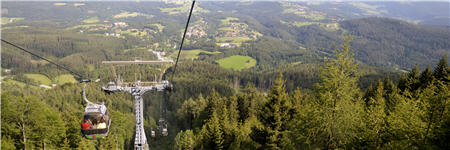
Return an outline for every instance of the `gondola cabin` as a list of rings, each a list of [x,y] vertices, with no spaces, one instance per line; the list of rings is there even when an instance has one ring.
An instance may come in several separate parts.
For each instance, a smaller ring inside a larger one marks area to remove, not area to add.
[[[86,138],[91,140],[102,139],[106,138],[108,134],[109,128],[111,124],[111,121],[109,113],[105,105],[101,104],[99,104],[89,103],[87,107],[85,109],[84,115],[81,124],[81,132],[84,136]]]
[[[162,135],[165,136],[169,135],[168,134],[167,125],[166,121],[162,118],[160,118],[159,121],[159,130],[160,130]]]

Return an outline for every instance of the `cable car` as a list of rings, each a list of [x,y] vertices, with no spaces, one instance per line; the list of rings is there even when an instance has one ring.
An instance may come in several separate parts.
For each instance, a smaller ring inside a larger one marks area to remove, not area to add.
[[[108,135],[108,133],[111,123],[111,121],[109,113],[104,103],[98,104],[93,103],[87,100],[85,92],[85,90],[86,84],[83,89],[83,95],[84,99],[87,103],[84,114],[81,124],[81,132],[85,138],[92,140],[103,139]]]
[[[156,136],[155,131],[151,130],[151,137],[155,137]]]
[[[163,136],[167,136],[168,134],[167,125],[166,121],[162,118],[160,118],[159,121],[159,128],[161,132],[161,133]]]

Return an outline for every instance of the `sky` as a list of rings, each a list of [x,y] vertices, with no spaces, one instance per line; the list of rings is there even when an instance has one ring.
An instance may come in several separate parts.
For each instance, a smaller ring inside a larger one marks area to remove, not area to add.
[[[316,1],[325,2],[344,2],[348,1],[353,2],[380,2],[384,1],[385,2],[389,1],[406,2],[449,2],[450,4],[449,0],[195,0],[198,1],[243,1],[291,1],[312,2]],[[60,2],[64,1],[68,2],[73,1],[79,1],[77,2],[88,1],[193,1],[191,0],[1,0],[4,1],[36,1],[51,2],[55,1],[56,2]]]

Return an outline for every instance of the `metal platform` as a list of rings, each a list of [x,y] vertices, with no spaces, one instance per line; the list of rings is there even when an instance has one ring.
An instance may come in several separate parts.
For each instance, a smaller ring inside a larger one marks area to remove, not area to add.
[[[149,146],[147,140],[144,129],[144,118],[143,114],[144,108],[143,110],[144,105],[142,96],[145,92],[154,90],[159,91],[163,91],[168,89],[172,89],[172,86],[168,80],[162,80],[162,75],[165,70],[165,64],[173,63],[174,61],[163,58],[159,55],[158,56],[159,60],[151,61],[133,60],[135,61],[103,61],[102,64],[108,64],[111,66],[112,72],[115,78],[115,82],[109,82],[107,86],[103,86],[102,90],[109,93],[116,92],[127,92],[133,95],[135,99],[136,126],[135,140],[134,149],[139,150],[148,150]],[[143,82],[139,80],[132,82],[123,82],[120,77],[116,75],[115,69],[112,65],[133,65],[136,64],[162,64],[162,70],[160,77],[158,81],[148,82]]]
[[[102,61],[103,64],[114,64],[118,65],[123,64],[162,64],[173,63],[173,60],[163,60],[147,61],[135,60],[133,61]]]

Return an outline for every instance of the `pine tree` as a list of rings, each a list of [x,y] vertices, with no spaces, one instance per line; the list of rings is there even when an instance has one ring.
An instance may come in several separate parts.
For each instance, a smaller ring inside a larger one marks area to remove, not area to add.
[[[433,76],[438,80],[443,81],[448,84],[450,81],[450,75],[449,68],[447,66],[447,54],[445,54],[442,58],[438,64],[438,65],[435,69],[433,73]]]
[[[88,140],[83,138],[80,142],[78,147],[77,150],[87,150],[96,149],[96,147],[94,146],[96,146],[94,142]]]
[[[449,85],[445,85],[442,81],[437,80],[437,81],[433,80],[427,87],[423,89],[418,97],[418,99],[422,102],[425,113],[423,119],[427,123],[427,127],[425,132],[424,143],[428,143],[431,141],[439,141],[439,139],[436,139],[436,131],[442,130],[441,127],[445,122],[445,118],[443,118],[448,112],[449,104],[447,104],[450,97]]]
[[[379,81],[378,82],[376,87],[377,88],[372,91],[373,95],[366,97],[366,113],[365,117],[366,125],[365,137],[367,144],[367,148],[372,149],[380,149],[383,143],[383,137],[386,131],[385,127],[387,126],[386,121],[387,117],[385,111],[386,104],[385,103],[385,97],[384,99],[385,94],[383,82]]]
[[[216,111],[213,111],[211,116],[207,123],[204,125],[201,131],[202,143],[202,148],[205,149],[210,149],[219,150],[223,149],[224,135],[223,130],[221,127],[220,123],[219,118]]]
[[[417,64],[416,64],[412,71],[407,74],[406,76],[402,76],[399,82],[398,87],[401,90],[402,94],[410,98],[414,97],[413,93],[419,88],[420,84],[420,79],[419,81],[420,76],[420,72],[418,67]]]
[[[311,97],[306,94],[301,93],[298,87],[293,93],[291,98],[292,106],[295,111],[294,113],[296,114],[293,119],[293,123],[290,127],[292,131],[290,135],[294,145],[296,149],[313,149],[318,148],[323,145],[316,145],[318,142],[314,140],[316,132],[315,128],[320,125],[317,120],[315,114],[316,110],[317,112],[318,105],[316,105],[314,97]]]
[[[394,111],[394,110],[396,106],[399,102],[401,98],[400,91],[394,83],[390,80],[389,76],[387,76],[384,80],[383,82],[385,94],[384,96],[386,105],[385,108],[385,112],[388,116],[390,112]]]
[[[71,149],[70,146],[69,140],[66,138],[65,138],[63,143],[60,148],[61,149],[66,150],[70,150]]]
[[[433,82],[434,76],[433,78],[433,73],[430,68],[430,66],[428,66],[420,75],[419,80],[420,84],[420,88],[424,88],[431,84],[432,80]]]
[[[285,91],[284,83],[281,72],[280,75],[271,89],[267,99],[268,99],[267,103],[264,106],[259,114],[258,118],[263,126],[259,127],[256,127],[251,130],[256,133],[252,135],[252,139],[260,144],[261,144],[261,149],[286,149],[292,146],[292,144],[289,138],[289,130],[288,126],[290,121],[292,121],[294,114],[291,114],[292,110],[289,98]]]
[[[335,49],[336,58],[328,60],[325,65],[321,70],[320,75],[322,82],[316,86],[316,91],[318,99],[317,103],[318,109],[316,116],[320,125],[312,130],[316,130],[320,133],[315,137],[317,141],[325,145],[327,149],[342,148],[346,147],[349,144],[360,138],[359,131],[363,126],[362,121],[361,121],[363,112],[357,84],[359,74],[356,69],[357,65],[354,63],[353,54],[350,50],[350,42],[351,38],[350,36],[345,39],[342,50]]]
[[[425,130],[427,125],[427,123],[422,120],[424,113],[421,109],[420,102],[412,100],[406,97],[403,97],[396,107],[396,109],[392,112],[390,114],[387,118],[388,122],[388,127],[387,129],[390,134],[390,137],[386,139],[387,141],[385,145],[384,144],[384,149],[418,149],[421,144],[423,144],[423,138],[425,134]]]
[[[206,105],[205,112],[206,112],[208,117],[212,117],[211,116],[213,112],[220,113],[221,110],[220,109],[223,104],[223,101],[220,96],[219,93],[218,94],[214,88],[211,93],[211,95],[206,98]]]
[[[239,121],[242,122],[251,117],[255,117],[257,112],[257,100],[261,98],[262,97],[258,95],[257,91],[254,87],[250,86],[245,89],[246,92],[243,92],[238,95],[237,100],[237,105],[239,113]]]
[[[298,107],[305,104],[305,98],[303,94],[301,92],[300,88],[297,87],[294,91],[290,99],[291,101],[291,103],[294,108],[294,109],[298,109]]]
[[[194,132],[193,134],[192,130],[188,130],[184,131],[180,131],[175,138],[175,145],[174,149],[177,150],[193,150],[195,146],[195,141]]]
[[[7,150],[11,150],[16,149],[15,144],[14,146],[15,142],[11,137],[3,135],[1,141],[1,149]]]

